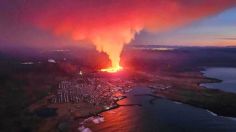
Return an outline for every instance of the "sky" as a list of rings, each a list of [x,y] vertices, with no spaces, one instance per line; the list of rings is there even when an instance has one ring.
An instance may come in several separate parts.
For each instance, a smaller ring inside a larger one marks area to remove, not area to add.
[[[197,21],[177,28],[163,32],[159,33],[149,33],[144,31],[139,34],[136,38],[136,40],[131,43],[148,44],[169,45],[191,46],[236,46],[236,8],[230,8],[218,14],[213,15]]]
[[[130,43],[135,44],[170,45],[199,46],[236,46],[236,0],[150,0],[146,2],[142,0],[89,0],[85,1],[81,0],[60,0],[62,1],[54,0],[41,1],[33,0],[0,0],[0,48],[9,47],[22,47],[51,48],[64,47],[74,45],[92,45],[99,51],[104,51],[111,55],[114,49],[121,51],[123,46]]]

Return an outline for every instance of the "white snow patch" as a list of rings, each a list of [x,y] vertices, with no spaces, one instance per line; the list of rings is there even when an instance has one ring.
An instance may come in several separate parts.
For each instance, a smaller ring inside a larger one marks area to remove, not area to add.
[[[55,63],[57,62],[53,59],[48,59],[48,62],[51,63]]]
[[[22,62],[21,64],[27,65],[31,65],[35,63],[33,62]]]
[[[83,127],[85,126],[81,126],[77,129],[81,132],[91,132],[93,131],[89,128]]]
[[[92,123],[98,124],[104,122],[104,117],[96,117],[95,118],[94,117],[92,121],[94,122]]]
[[[82,132],[92,132],[92,130],[90,128],[86,128],[81,131]]]

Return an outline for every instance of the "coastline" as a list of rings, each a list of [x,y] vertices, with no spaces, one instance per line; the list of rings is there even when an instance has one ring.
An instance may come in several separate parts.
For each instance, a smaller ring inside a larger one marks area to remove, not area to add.
[[[199,83],[200,88],[201,87],[205,87],[204,86],[200,86],[201,84],[208,83],[220,83],[224,81],[222,80],[217,78],[207,77],[205,72],[204,74],[204,71],[208,70],[206,69],[211,67],[203,67],[202,71],[201,69],[200,72],[205,79],[206,77],[206,79],[211,81],[207,82],[203,82]]]
[[[227,92],[217,89],[209,89],[200,85],[203,83],[219,83],[223,81],[221,80],[207,77],[200,71],[202,70],[199,70],[188,73],[188,76],[181,81],[173,79],[165,80],[164,81],[162,80],[158,82],[155,82],[154,86],[164,82],[166,80],[166,84],[172,84],[172,88],[167,88],[161,89],[157,87],[152,87],[156,96],[170,100],[179,102],[190,105],[196,107],[205,109],[217,114],[219,116],[229,117],[232,118],[236,117],[236,103],[235,105],[236,99],[236,94],[234,93]],[[175,73],[178,74],[183,74],[181,73]]]
[[[153,76],[154,82],[149,80],[144,82],[137,80],[134,82],[136,85],[127,89],[132,89],[136,86],[140,86],[145,87],[151,89],[152,94],[151,95],[155,98],[148,103],[152,103],[156,99],[160,98],[169,100],[177,103],[181,103],[200,108],[210,112],[217,116],[234,119],[236,116],[235,109],[236,111],[236,105],[234,105],[232,98],[236,100],[236,94],[235,94],[213,89],[208,89],[200,86],[201,83],[210,82],[214,83],[217,82],[221,82],[217,79],[205,77],[201,70],[187,73],[187,77],[184,73],[184,78],[177,78],[179,77],[169,78],[164,76],[157,79]],[[82,106],[77,110],[79,114],[73,115],[69,114],[70,120],[72,124],[72,128],[78,130],[79,124],[88,118],[99,116],[101,113],[124,106],[117,103],[117,102],[127,97],[123,95],[123,98],[119,100],[114,101],[114,105],[108,109],[101,106],[100,109],[94,111],[94,107],[88,108]],[[55,122],[53,126],[58,127],[59,122]],[[62,119],[64,118],[58,115],[57,119]],[[221,109],[226,107],[227,105],[230,109]],[[147,76],[146,74],[142,74],[143,78]],[[82,111],[86,111],[86,114],[80,114],[84,112]],[[180,72],[175,74],[177,74],[181,76]],[[153,87],[148,86],[153,84]],[[138,105],[136,104],[130,104],[133,105]],[[138,96],[140,95],[135,95]],[[64,105],[66,104],[61,104]]]
[[[181,105],[185,104],[183,105],[188,105],[192,107],[194,107],[198,109],[201,109],[205,111],[214,116],[220,117],[232,120],[236,120],[236,118],[232,117],[228,117],[219,115],[215,113],[210,110],[200,107],[196,107],[195,105],[190,104],[177,101],[171,100],[168,98],[167,98],[156,96],[154,92],[152,90],[150,94],[135,94],[132,96],[149,96],[153,97],[148,101],[152,106],[152,101],[156,101],[154,100],[159,99],[169,100],[174,103],[177,104]],[[81,128],[92,130],[90,128],[90,126],[91,124],[90,123],[94,124],[99,124],[99,123],[95,123],[93,120],[97,118],[103,118],[104,121],[104,117],[98,114],[99,115],[94,115],[96,116],[91,115],[91,116],[87,118],[82,121],[82,125],[80,125],[80,129]],[[130,104],[126,105],[120,105],[116,107],[116,108],[124,106],[129,106],[136,105],[138,104]],[[146,88],[151,90],[151,88],[145,87]],[[90,125],[87,125],[85,124],[89,123]],[[111,109],[110,109],[108,110],[113,110]],[[86,121],[89,120],[88,122]],[[139,104],[138,106],[140,106]],[[114,107],[113,109],[115,109]],[[106,112],[105,110],[104,112]],[[99,122],[101,123],[103,122]]]

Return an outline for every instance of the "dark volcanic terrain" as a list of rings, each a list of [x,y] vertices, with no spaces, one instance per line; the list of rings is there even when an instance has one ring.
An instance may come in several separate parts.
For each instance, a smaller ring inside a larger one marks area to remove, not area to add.
[[[148,46],[126,47],[122,55],[122,64],[126,69],[119,73],[110,75],[105,73],[98,72],[97,70],[110,64],[105,54],[94,53],[92,49],[83,49],[69,48],[65,50],[39,51],[30,52],[27,50],[23,50],[16,52],[0,51],[0,115],[1,119],[0,126],[0,131],[52,131],[74,129],[75,125],[74,121],[79,121],[85,117],[97,114],[102,111],[118,107],[116,101],[126,97],[121,96],[134,87],[132,86],[142,85],[151,88],[153,92],[152,96],[159,98],[164,98],[177,101],[198,107],[207,109],[222,116],[227,116],[236,117],[236,94],[224,92],[219,90],[209,89],[199,86],[200,83],[211,82],[220,82],[220,80],[204,77],[201,72],[206,67],[236,67],[236,48],[224,47],[226,48],[210,47],[170,47]],[[69,92],[71,91],[61,89],[61,84],[66,81],[71,86],[65,86],[75,91],[79,93],[75,95]],[[85,87],[91,87],[89,92]],[[94,96],[99,94],[100,96]]]

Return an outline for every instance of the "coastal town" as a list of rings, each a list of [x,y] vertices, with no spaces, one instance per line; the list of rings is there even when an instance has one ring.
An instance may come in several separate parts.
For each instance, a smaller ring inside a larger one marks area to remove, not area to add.
[[[101,122],[103,118],[100,115],[101,112],[113,109],[120,106],[116,102],[125,98],[126,98],[126,93],[130,92],[136,85],[136,83],[130,79],[124,79],[119,76],[111,76],[104,72],[96,71],[98,72],[84,71],[79,71],[71,78],[65,78],[58,82],[55,86],[52,92],[49,92],[47,96],[36,102],[28,107],[29,111],[35,114],[39,117],[46,120],[39,125],[42,126],[39,131],[49,131],[53,127],[59,130],[64,130],[65,128],[61,128],[64,122],[68,123],[69,122],[71,123],[71,127],[77,131],[81,131],[84,126],[83,122],[88,118],[96,122]]]
[[[114,106],[115,102],[125,97],[124,94],[130,91],[133,84],[131,81],[125,81],[118,78],[108,78],[98,77],[84,76],[81,72],[80,75],[75,78],[76,79],[70,80],[64,80],[59,83],[57,89],[51,97],[50,102],[54,104],[69,103],[75,103],[84,102],[89,103],[95,106],[104,106],[107,110],[110,107]]]

